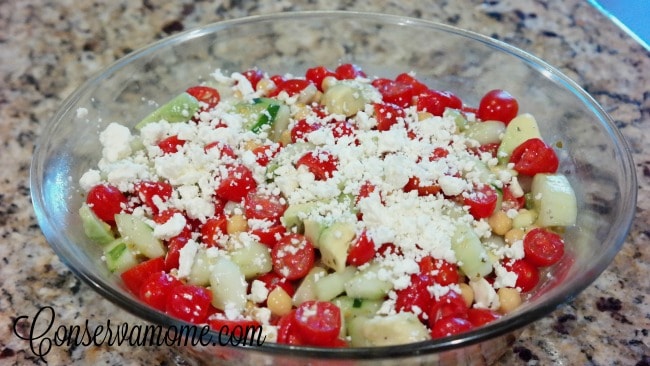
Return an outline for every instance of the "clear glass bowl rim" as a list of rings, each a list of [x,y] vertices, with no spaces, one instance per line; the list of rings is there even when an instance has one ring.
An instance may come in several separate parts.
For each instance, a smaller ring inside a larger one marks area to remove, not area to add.
[[[636,173],[627,142],[605,110],[580,86],[548,63],[522,50],[498,40],[470,31],[437,22],[396,15],[350,11],[297,11],[253,16],[221,21],[185,31],[160,40],[131,53],[116,61],[93,76],[67,97],[60,108],[44,128],[37,141],[30,172],[31,197],[38,222],[47,240],[60,258],[72,272],[97,292],[116,305],[142,319],[159,325],[180,327],[188,324],[151,309],[127,296],[123,291],[106,286],[103,280],[95,273],[82,270],[76,261],[69,256],[71,244],[62,232],[57,230],[47,211],[47,205],[42,194],[43,153],[49,134],[85,93],[132,61],[143,58],[161,48],[169,47],[211,33],[252,23],[274,22],[298,18],[307,19],[337,18],[360,19],[387,24],[405,26],[414,25],[466,38],[486,45],[496,50],[516,57],[556,83],[561,85],[579,99],[597,116],[616,145],[616,152],[623,162],[624,179],[630,189],[621,193],[627,208],[612,226],[620,228],[613,239],[615,243],[599,257],[590,270],[588,281],[574,283],[564,291],[548,298],[538,306],[519,313],[504,322],[496,322],[472,331],[443,339],[393,346],[365,348],[338,348],[298,347],[272,343],[251,347],[250,351],[254,350],[269,354],[289,354],[299,357],[342,359],[364,359],[395,358],[434,353],[455,349],[478,343],[513,332],[547,315],[560,305],[570,300],[591,284],[609,265],[624,243],[633,220],[637,197]],[[219,333],[211,333],[212,340],[218,337]]]

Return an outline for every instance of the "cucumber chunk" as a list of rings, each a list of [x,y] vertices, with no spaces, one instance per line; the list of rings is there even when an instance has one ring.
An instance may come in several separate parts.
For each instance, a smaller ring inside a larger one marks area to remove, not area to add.
[[[356,114],[365,108],[365,106],[369,101],[364,95],[363,84],[353,85],[349,83],[339,82],[329,87],[321,99],[321,104],[325,106],[330,113],[335,114],[343,115],[350,117]]]
[[[299,233],[304,233],[304,228],[303,221],[306,216],[311,212],[317,209],[318,203],[316,202],[307,202],[305,203],[291,205],[286,209],[281,219],[282,224],[286,227],[288,231],[291,231]]]
[[[222,256],[218,256],[215,260],[210,277],[210,283],[212,295],[212,305],[216,308],[225,311],[225,310],[242,312],[245,308],[246,302],[247,284],[243,274],[238,266],[230,260]]]
[[[129,246],[127,242],[122,238],[118,238],[107,245],[104,249],[104,257],[109,270],[114,273],[119,274],[131,268],[139,263],[137,256]]]
[[[541,138],[538,125],[534,117],[530,114],[525,113],[514,118],[507,126],[500,145],[497,151],[497,156],[502,163],[508,161],[514,149],[527,140],[534,138]]]
[[[268,247],[262,244],[256,242],[252,242],[241,248],[239,248],[230,253],[230,259],[236,264],[237,264],[247,280],[251,279],[259,275],[270,272],[272,269],[272,262],[270,252]]]
[[[320,251],[322,262],[327,266],[337,272],[344,271],[346,262],[348,249],[355,236],[355,230],[354,225],[346,222],[337,222],[323,230],[322,234],[320,235],[318,244]]]
[[[380,308],[383,302],[382,300],[373,300],[353,298],[348,296],[339,296],[331,301],[340,308],[342,314],[348,322],[355,318],[360,316],[371,317],[375,315]]]
[[[577,202],[575,194],[569,182],[565,176],[561,174],[536,174],[533,180],[531,191],[535,208],[538,213],[537,224],[541,226],[570,226],[575,224],[577,216]]]
[[[87,204],[83,204],[78,211],[81,218],[84,231],[88,238],[101,245],[105,245],[114,241],[115,237],[111,230],[111,226],[106,223],[97,217]]]
[[[354,298],[377,300],[383,299],[393,287],[392,283],[387,280],[379,279],[379,273],[382,269],[381,265],[374,263],[356,273],[351,279],[344,284],[345,290],[347,295]]]
[[[464,133],[468,138],[476,140],[481,145],[501,142],[501,138],[505,132],[506,128],[504,122],[488,120],[489,121],[477,122],[468,125],[468,126]]]
[[[278,141],[282,132],[287,129],[289,123],[290,111],[286,105],[278,100],[269,98],[254,98],[251,103],[240,103],[235,106],[235,112],[243,116],[244,120],[244,128],[258,134],[268,126],[273,126],[269,133],[270,140]]]
[[[305,219],[303,222],[304,230],[304,234],[305,238],[317,248],[319,247],[319,239],[326,226],[320,222],[316,220],[309,219]]]
[[[162,242],[153,235],[153,229],[149,226],[141,219],[135,216],[128,214],[118,214],[115,217],[117,227],[119,232],[124,240],[133,245],[136,251],[137,251],[148,258],[156,258],[165,255],[166,251]]]
[[[313,267],[310,271],[305,277],[300,284],[296,290],[292,299],[293,306],[298,306],[304,302],[317,299],[315,284],[316,280],[326,275],[327,271],[321,267]]]
[[[404,344],[427,340],[431,338],[428,330],[419,320],[417,316],[409,312],[402,312],[397,314],[385,316],[376,316],[369,318],[360,316],[355,318],[350,321],[348,328],[351,339],[351,346],[356,347],[363,347],[382,346]]]
[[[147,124],[164,120],[171,123],[184,122],[189,121],[192,117],[200,108],[198,100],[194,97],[186,92],[183,92],[160,107],[147,116],[134,127],[139,130]]]
[[[343,271],[331,273],[319,278],[315,282],[315,292],[318,300],[327,301],[331,300],[345,291],[344,284],[351,279],[356,271],[356,267],[348,266]]]
[[[488,275],[492,270],[492,265],[487,252],[479,239],[470,226],[464,224],[460,224],[456,228],[452,238],[452,243],[451,247],[455,254],[459,266],[463,273],[471,279]]]

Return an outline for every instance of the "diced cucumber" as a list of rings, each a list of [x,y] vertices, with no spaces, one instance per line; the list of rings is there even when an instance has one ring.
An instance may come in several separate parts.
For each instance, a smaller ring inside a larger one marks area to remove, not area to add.
[[[327,301],[331,300],[345,291],[344,284],[351,279],[356,271],[356,268],[352,266],[348,266],[343,271],[331,273],[316,280],[315,283],[315,292],[318,300]]]
[[[158,122],[162,120],[172,123],[189,121],[192,117],[200,108],[198,100],[191,95],[185,92],[183,92],[160,107],[147,116],[134,127],[139,130],[147,124],[153,122]]]
[[[210,289],[212,293],[212,305],[219,310],[232,310],[240,312],[244,310],[246,304],[247,284],[243,274],[235,263],[223,256],[219,256],[212,267],[212,271],[210,275]]]
[[[319,244],[319,239],[322,233],[326,226],[320,222],[316,220],[309,219],[305,219],[303,222],[304,230],[304,234],[305,238],[317,248],[318,248]]]
[[[287,230],[302,233],[304,232],[304,227],[303,223],[304,217],[317,208],[318,202],[307,202],[305,203],[291,205],[286,209],[281,219],[282,223],[287,229]]]
[[[476,141],[481,145],[496,143],[500,143],[503,135],[505,133],[506,127],[503,122],[489,120],[487,121],[471,123],[464,132],[465,136]]]
[[[207,251],[205,247],[199,247],[193,259],[193,263],[191,267],[189,275],[187,277],[187,282],[194,285],[204,286],[208,286],[210,283],[210,277],[212,272],[211,267],[215,264],[217,257],[215,256],[210,256]]]
[[[303,279],[301,283],[296,290],[292,299],[293,306],[298,306],[305,301],[316,300],[317,298],[315,287],[315,283],[316,279],[320,278],[326,275],[327,271],[321,267],[313,267],[310,271]]]
[[[483,277],[489,274],[492,270],[492,265],[488,255],[480,240],[471,227],[465,224],[459,224],[456,228],[451,240],[452,240],[451,247],[455,254],[459,266],[463,273],[470,278]]]
[[[380,308],[383,302],[382,300],[375,300],[352,298],[348,296],[339,296],[331,301],[340,308],[342,314],[348,322],[352,319],[359,316],[371,317],[375,315]]]
[[[272,269],[272,262],[270,252],[268,247],[262,244],[256,242],[252,242],[241,248],[235,250],[230,253],[230,259],[239,266],[241,271],[247,280],[262,274],[270,272]]]
[[[119,274],[138,264],[137,256],[123,238],[118,238],[107,245],[104,249],[104,257],[108,268],[111,272]]]
[[[366,93],[362,90],[363,84],[354,85],[347,83],[339,82],[329,87],[322,97],[321,104],[325,106],[329,113],[343,115],[350,117],[356,114],[365,108],[365,106],[369,101],[365,96]]]
[[[570,226],[575,224],[577,216],[577,202],[575,194],[567,178],[561,174],[536,174],[533,180],[531,191],[535,208],[538,213],[537,224],[541,226]]]
[[[271,126],[269,133],[270,139],[274,141],[278,140],[282,132],[287,129],[289,123],[290,111],[287,105],[276,99],[266,98],[254,98],[251,103],[247,102],[235,105],[235,112],[241,115],[244,119],[244,128],[251,131],[258,133],[265,129],[266,126]]]
[[[515,229],[524,229],[524,230],[534,224],[537,218],[537,213],[535,210],[521,209],[513,219],[512,222],[512,227]]]
[[[458,130],[459,131],[463,131],[467,128],[468,124],[469,124],[467,120],[459,110],[448,108],[447,107],[443,113],[443,117],[446,118],[450,117],[454,118],[455,123]]]
[[[497,156],[501,162],[507,162],[514,149],[527,140],[534,138],[541,138],[538,125],[534,117],[531,114],[525,113],[513,118],[506,128],[500,145],[497,151]]]
[[[382,316],[376,316],[369,318],[360,316],[353,319],[349,322],[348,329],[351,339],[351,346],[356,347],[366,347],[381,346],[405,344],[427,340],[431,338],[428,330],[420,321],[415,314],[408,312],[403,312],[392,315]]]
[[[153,229],[145,223],[142,219],[130,214],[119,214],[115,216],[117,229],[121,235],[128,243],[132,244],[135,249],[143,255],[149,258],[156,258],[165,255],[166,250],[162,242],[153,235]]]
[[[355,236],[355,229],[353,224],[346,222],[337,222],[323,230],[319,238],[319,246],[321,257],[321,261],[327,266],[337,272],[344,271],[346,262],[348,249]]]
[[[79,209],[79,213],[86,236],[95,242],[101,245],[105,245],[114,241],[115,237],[111,229],[112,227],[97,217],[87,204],[84,203]]]
[[[379,279],[379,273],[382,269],[381,264],[373,263],[361,271],[357,272],[351,279],[344,284],[345,290],[347,295],[354,298],[377,300],[383,299],[393,287],[392,283],[387,280]]]
[[[467,166],[469,162],[474,167],[468,171],[463,170],[461,173],[462,177],[469,180],[473,180],[478,179],[481,183],[488,184],[493,184],[496,179],[495,175],[485,163],[475,156],[468,156],[462,159],[466,162],[463,165]]]

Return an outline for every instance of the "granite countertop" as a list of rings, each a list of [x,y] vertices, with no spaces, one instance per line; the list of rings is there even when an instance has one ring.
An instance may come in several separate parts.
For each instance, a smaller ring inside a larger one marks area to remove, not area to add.
[[[420,2],[413,0],[385,0],[370,2],[341,0],[253,1],[229,0],[218,2],[181,0],[160,5],[153,1],[76,1],[26,0],[0,2],[0,102],[0,285],[0,364],[42,364],[30,349],[30,344],[13,334],[12,323],[21,315],[33,316],[40,307],[52,306],[56,313],[56,324],[68,326],[87,320],[95,323],[135,321],[130,315],[105,300],[71,274],[49,247],[37,225],[29,196],[29,165],[36,138],[64,98],[92,74],[122,56],[169,34],[215,21],[249,15],[286,11],[320,9],[366,10],[419,17],[455,25],[503,40],[541,57],[574,79],[596,98],[611,115],[629,142],[636,164],[639,194],[636,219],[623,249],[599,279],[574,300],[524,330],[522,336],[498,363],[499,365],[536,364],[650,365],[650,198],[650,79],[650,54],[585,1],[492,0]],[[166,348],[103,346],[99,347],[53,347],[46,359],[52,364],[188,364]]]

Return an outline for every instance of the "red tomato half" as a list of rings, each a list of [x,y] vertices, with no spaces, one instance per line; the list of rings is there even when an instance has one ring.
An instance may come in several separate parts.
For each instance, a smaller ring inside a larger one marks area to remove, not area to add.
[[[441,187],[436,184],[426,185],[422,185],[418,177],[412,176],[402,190],[406,192],[417,191],[419,196],[435,195],[441,191]]]
[[[207,289],[201,286],[186,284],[182,284],[171,289],[167,299],[166,312],[172,316],[191,323],[198,324],[205,323],[211,305],[212,297],[211,292]]]
[[[296,167],[303,165],[315,176],[316,180],[325,180],[331,177],[337,169],[338,163],[338,159],[326,151],[314,151],[304,154],[296,163]]]
[[[329,76],[336,77],[336,73],[330,70],[323,66],[317,66],[307,70],[305,75],[306,79],[310,81],[317,87],[319,91],[323,91],[322,86],[323,79]]]
[[[330,302],[322,301],[306,301],[298,306],[294,314],[293,322],[300,337],[303,340],[308,344],[318,346],[328,346],[334,343],[340,333],[341,325],[341,317],[340,310],[337,306]]]
[[[299,345],[303,345],[304,343],[297,332],[295,322],[295,314],[296,310],[294,309],[289,313],[281,317],[277,325],[278,331],[277,338],[277,342],[282,344]]]
[[[205,244],[208,247],[215,247],[219,246],[218,239],[223,235],[227,234],[227,218],[224,214],[223,216],[214,217],[207,219],[205,223],[201,226],[201,242]]]
[[[432,284],[432,280],[428,275],[420,274],[413,274],[411,277],[411,281],[408,287],[396,291],[397,297],[395,303],[395,307],[398,312],[403,311],[412,312],[418,315],[419,319],[424,322],[426,313],[428,317],[428,311],[431,306],[432,300],[432,296],[429,292],[427,287]]]
[[[139,292],[139,298],[147,304],[161,311],[165,311],[168,297],[170,293],[171,289],[182,284],[182,282],[176,278],[162,271],[158,271],[150,274],[141,285]]]
[[[564,254],[564,243],[560,235],[554,233],[542,228],[535,228],[527,233],[523,240],[523,244],[525,256],[526,259],[535,266],[542,267],[550,266],[558,262]]]
[[[555,173],[559,166],[559,160],[554,150],[542,140],[538,138],[534,138],[525,141],[514,149],[510,158],[510,162],[514,164],[514,169],[521,174],[532,176],[539,173]]]
[[[115,223],[115,215],[119,214],[127,205],[127,197],[115,186],[107,184],[100,184],[91,188],[87,195],[86,202],[96,216],[103,221],[111,225]]]
[[[319,123],[309,123],[306,119],[302,119],[297,121],[293,128],[291,129],[290,133],[292,142],[294,143],[298,141],[303,141],[309,133],[316,131],[322,127]]]
[[[284,81],[279,84],[277,84],[277,88],[272,92],[270,94],[271,97],[276,96],[282,91],[286,92],[290,96],[298,94],[310,85],[312,85],[311,81],[303,79],[290,79]]]
[[[513,262],[509,261],[504,263],[504,267],[509,271],[514,272],[518,277],[515,286],[521,289],[522,292],[527,292],[531,290],[536,286],[539,281],[540,277],[538,268],[524,258]]]
[[[366,75],[359,66],[350,63],[346,63],[339,66],[335,69],[335,72],[337,79],[342,80],[351,79],[355,79],[358,77],[366,77]]]
[[[502,191],[503,193],[501,208],[502,210],[507,212],[508,210],[513,209],[518,210],[522,209],[525,205],[525,197],[523,196],[519,197],[515,197],[509,185],[504,186]]]
[[[171,238],[168,242],[168,249],[165,258],[164,266],[164,270],[168,272],[179,267],[180,251],[187,243],[190,238],[182,236],[176,236],[178,237]]]
[[[501,121],[507,125],[511,120],[517,116],[518,110],[518,103],[516,99],[506,91],[497,89],[490,91],[484,95],[479,104],[477,115],[478,118],[484,121],[491,120]]]
[[[287,230],[283,225],[277,225],[272,227],[268,228],[252,230],[250,234],[257,236],[260,242],[270,248],[272,248],[276,245],[278,241],[283,235]]]
[[[451,284],[455,284],[459,282],[458,266],[441,259],[435,259],[430,256],[425,256],[419,263],[420,273],[425,274],[431,277],[433,282],[442,286],[446,286]]]
[[[135,189],[140,200],[153,211],[155,216],[159,210],[155,202],[155,196],[162,202],[166,202],[171,197],[173,189],[169,183],[163,182],[142,181],[135,185]]]
[[[267,166],[270,161],[279,153],[280,149],[280,145],[274,144],[272,145],[263,145],[256,148],[252,150],[253,154],[255,155],[257,164],[264,167]]]
[[[271,254],[273,265],[273,269],[276,274],[289,280],[294,280],[302,278],[312,269],[315,259],[315,250],[312,244],[302,235],[292,233],[284,236],[272,249]]]
[[[398,122],[398,118],[404,118],[405,114],[403,109],[395,105],[388,104],[384,103],[385,104],[374,103],[375,116],[377,121],[377,130],[382,131],[388,131],[392,126]]]
[[[280,276],[273,272],[269,272],[262,275],[257,278],[257,280],[264,282],[265,286],[269,293],[279,286],[290,296],[294,296],[295,290],[294,285],[285,278]]]
[[[470,192],[468,196],[463,198],[465,205],[469,206],[469,213],[476,219],[486,218],[492,215],[496,207],[498,197],[495,189],[489,185],[485,184],[476,189],[472,192]]]
[[[196,98],[200,102],[207,104],[207,110],[208,110],[214,107],[218,104],[220,100],[220,96],[219,92],[215,89],[210,87],[204,86],[195,86],[187,89],[186,92]]]
[[[224,157],[228,157],[232,159],[236,159],[237,157],[233,149],[227,144],[219,141],[215,141],[205,145],[204,150],[206,153],[210,150],[213,149],[217,149],[219,152],[219,156],[223,159]]]
[[[332,124],[328,126],[332,131],[334,138],[338,139],[344,136],[350,136],[354,135],[355,131],[354,125],[347,121],[340,121]]]
[[[393,104],[402,108],[405,108],[411,105],[412,100],[415,94],[413,87],[409,84],[399,82],[388,79],[380,78],[372,81],[372,85],[381,93],[383,102],[386,103]]]
[[[448,91],[429,90],[418,95],[416,105],[417,111],[424,111],[432,114],[435,116],[442,116],[446,108],[459,109],[462,107],[462,101],[454,94]]]
[[[278,224],[280,219],[287,207],[287,205],[281,197],[264,194],[256,191],[251,191],[246,197],[244,201],[245,215],[247,219],[255,219],[271,221]]]
[[[221,182],[215,192],[217,196],[226,200],[236,202],[240,202],[248,193],[256,188],[257,184],[253,177],[253,173],[249,169],[242,165],[238,165],[230,169],[228,175]]]
[[[179,139],[177,135],[173,135],[162,140],[157,144],[159,148],[163,151],[164,154],[170,154],[175,153],[184,145],[186,141]]]
[[[474,327],[470,321],[466,319],[457,317],[450,316],[441,319],[436,322],[433,326],[431,331],[431,335],[433,339],[441,338],[458,334],[469,331]]]
[[[468,309],[464,299],[460,294],[454,291],[450,290],[431,305],[428,315],[428,323],[431,328],[433,328],[438,320],[447,317],[454,316],[452,317],[466,318]]]
[[[407,73],[403,73],[398,75],[395,79],[395,81],[404,84],[410,85],[414,91],[415,95],[426,92],[429,90],[426,85]]]
[[[488,309],[474,308],[470,308],[467,312],[467,319],[474,325],[472,326],[478,327],[487,324],[496,320],[502,316],[500,314],[492,310]]]
[[[346,260],[349,265],[360,266],[368,262],[373,259],[376,254],[376,251],[374,242],[367,234],[365,230],[357,236],[350,246]]]
[[[147,279],[147,277],[153,273],[164,271],[164,257],[159,257],[142,262],[135,266],[127,270],[120,275],[125,285],[133,294],[138,295],[143,282]]]

